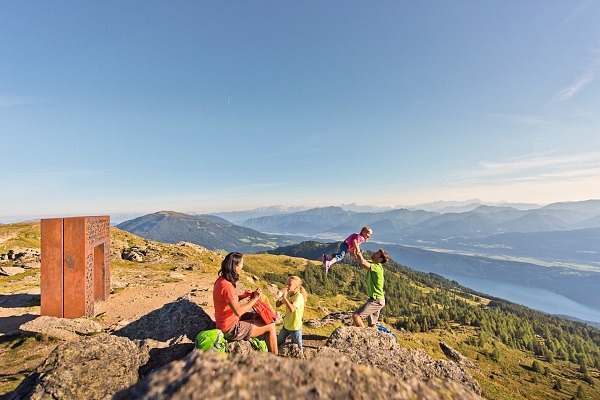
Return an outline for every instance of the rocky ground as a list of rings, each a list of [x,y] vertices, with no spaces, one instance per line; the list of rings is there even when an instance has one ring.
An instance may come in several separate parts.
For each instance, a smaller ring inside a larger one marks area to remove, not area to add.
[[[212,297],[212,286],[216,277],[214,273],[205,273],[194,271],[182,271],[161,273],[153,272],[146,273],[136,269],[118,269],[113,275],[113,283],[114,291],[106,302],[100,302],[96,304],[94,320],[98,322],[104,330],[110,332],[115,331],[135,321],[166,304],[188,294],[190,299],[201,307],[213,318],[214,312]],[[40,288],[28,288],[8,294],[0,294],[0,343],[13,341],[21,325],[40,316]],[[14,359],[15,353],[11,347],[0,346],[0,363],[3,367],[0,377],[0,384],[24,372],[34,370],[60,342],[49,340],[28,341],[27,351],[17,364]],[[305,338],[305,347],[316,349],[324,344],[325,338],[309,336]],[[26,279],[29,280],[39,279],[39,274]]]
[[[222,255],[208,250],[200,246],[185,242],[170,244],[147,241],[111,227],[111,270],[112,292],[107,302],[96,302],[94,319],[105,332],[114,332],[138,320],[144,316],[185,295],[204,310],[209,316],[213,317],[212,287],[216,278]],[[40,312],[40,248],[23,248],[18,239],[22,234],[23,227],[16,227],[22,231],[7,232],[0,238],[0,242],[7,250],[0,252],[0,274],[3,278],[0,294],[0,365],[2,369],[0,376],[0,399],[5,391],[2,387],[11,387],[11,382],[19,381],[42,362],[60,342],[52,339],[34,340],[19,335],[19,326],[39,318]],[[304,339],[307,348],[317,348],[322,346],[326,338],[309,336]],[[243,281],[239,285],[241,291],[247,289]],[[245,281],[250,288],[254,289],[253,282]],[[40,233],[33,233],[28,236],[34,236]]]
[[[329,398],[333,399],[360,398],[398,398],[465,399],[478,398],[482,391],[471,375],[455,363],[433,359],[422,351],[406,349],[396,344],[392,336],[373,329],[353,328],[349,313],[333,313],[320,320],[305,321],[307,327],[318,328],[324,324],[343,325],[328,336],[304,335],[304,354],[299,353],[296,345],[284,345],[280,350],[284,358],[255,352],[247,341],[228,344],[230,355],[224,358],[192,351],[195,334],[214,325],[213,316],[212,287],[222,255],[187,243],[172,245],[138,245],[121,249],[113,244],[120,243],[113,237],[111,248],[116,268],[111,268],[112,292],[107,301],[96,303],[95,316],[81,321],[57,319],[52,327],[74,324],[74,333],[62,340],[51,339],[56,331],[49,331],[32,339],[22,333],[45,332],[28,329],[30,325],[44,325],[48,317],[40,317],[39,267],[29,267],[27,273],[10,278],[0,292],[0,363],[3,367],[0,377],[0,399],[51,398],[108,398],[116,394],[118,398],[203,398],[207,392],[214,398],[259,398],[267,392],[283,398]],[[256,281],[252,276],[245,276],[238,284],[238,290],[253,289]],[[276,380],[264,378],[283,375],[295,377],[287,386]],[[228,389],[223,386],[225,381],[233,385]],[[379,392],[369,391],[376,384]],[[270,284],[266,290],[278,290]]]
[[[212,304],[212,285],[214,281],[214,274],[191,272],[179,272],[166,283],[155,283],[152,275],[144,275],[138,270],[119,270],[118,275],[113,278],[116,289],[106,302],[97,303],[95,312],[97,317],[94,319],[106,330],[116,330],[160,307],[188,293],[192,293],[192,299],[209,313],[213,313]],[[40,315],[40,287],[18,290],[9,294],[0,294],[0,343],[14,340],[14,335],[22,324],[35,319]],[[19,373],[36,368],[44,359],[60,342],[49,340],[40,340],[28,342],[26,358],[31,358],[24,362],[16,364],[11,348],[0,347],[0,364],[3,370],[0,380]],[[38,273],[27,280],[39,279]]]

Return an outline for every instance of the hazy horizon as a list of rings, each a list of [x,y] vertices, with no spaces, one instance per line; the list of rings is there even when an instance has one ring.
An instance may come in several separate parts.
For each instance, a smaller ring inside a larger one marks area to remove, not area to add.
[[[475,198],[461,201],[457,200],[439,200],[434,202],[409,205],[381,206],[376,206],[368,204],[345,203],[337,204],[329,204],[316,206],[296,205],[284,205],[276,204],[264,205],[252,208],[231,209],[225,210],[215,207],[213,211],[203,210],[158,209],[145,211],[125,211],[107,212],[83,213],[45,214],[30,214],[0,215],[0,224],[23,222],[45,218],[87,216],[112,215],[120,217],[124,216],[152,214],[163,211],[170,211],[188,214],[211,214],[252,212],[263,209],[283,208],[284,209],[306,209],[328,207],[340,207],[349,210],[380,211],[397,209],[401,208],[420,209],[440,209],[466,206],[478,203],[486,205],[495,206],[511,205],[515,206],[522,205],[523,209],[543,207],[551,203],[546,204],[502,202],[490,202]],[[586,199],[580,201],[600,200],[600,199]]]

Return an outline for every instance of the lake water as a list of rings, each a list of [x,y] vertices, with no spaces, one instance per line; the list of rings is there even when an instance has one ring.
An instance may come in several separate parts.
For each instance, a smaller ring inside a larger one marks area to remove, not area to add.
[[[567,315],[588,321],[600,323],[600,309],[595,309],[581,304],[561,295],[542,289],[524,286],[498,281],[489,280],[482,278],[462,276],[455,276],[443,274],[445,278],[456,281],[463,286],[470,288],[476,291],[497,297],[541,311],[551,314],[556,314]]]

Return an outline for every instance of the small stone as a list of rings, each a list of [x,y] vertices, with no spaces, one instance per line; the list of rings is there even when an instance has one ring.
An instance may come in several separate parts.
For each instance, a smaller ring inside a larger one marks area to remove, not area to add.
[[[0,275],[9,276],[13,276],[25,272],[25,268],[19,267],[0,267]]]

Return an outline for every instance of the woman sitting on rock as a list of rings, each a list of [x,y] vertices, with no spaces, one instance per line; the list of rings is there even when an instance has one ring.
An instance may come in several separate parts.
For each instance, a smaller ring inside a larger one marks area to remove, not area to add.
[[[274,354],[278,354],[276,329],[275,323],[265,324],[258,314],[251,312],[253,306],[259,298],[262,292],[259,287],[255,292],[256,296],[252,296],[253,292],[246,290],[242,295],[238,295],[236,284],[239,279],[239,275],[243,267],[243,255],[236,252],[228,253],[223,261],[219,273],[219,277],[214,284],[213,297],[215,313],[216,328],[222,331],[227,341],[234,341],[247,340],[264,334],[268,350]],[[248,302],[241,304],[239,300],[250,297]]]

